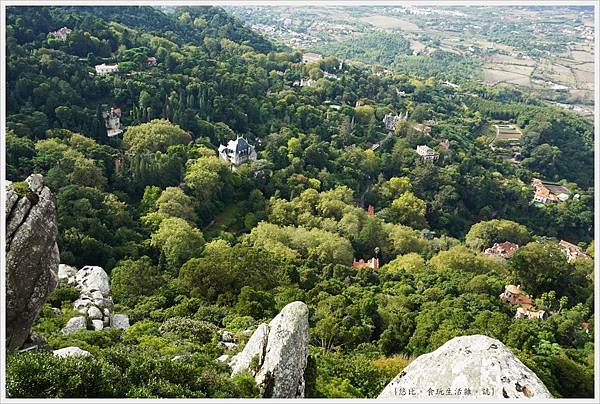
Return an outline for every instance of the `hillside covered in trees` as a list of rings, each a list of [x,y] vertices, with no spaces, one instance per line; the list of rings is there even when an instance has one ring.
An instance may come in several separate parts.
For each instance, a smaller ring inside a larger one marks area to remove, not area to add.
[[[61,331],[72,315],[78,292],[63,281],[50,297],[33,328],[54,349],[75,345],[92,353],[94,358],[59,358],[46,353],[11,353],[7,359],[7,386],[13,397],[256,397],[252,376],[243,373],[230,378],[228,366],[214,359],[231,351],[219,342],[219,332],[227,328],[241,346],[248,338],[247,331],[274,317],[288,303],[299,300],[308,304],[311,341],[306,381],[306,397],[373,397],[416,356],[430,352],[457,335],[482,334],[501,340],[536,373],[555,397],[592,397],[594,372],[593,187],[594,181],[593,124],[587,119],[535,101],[515,90],[468,83],[457,88],[432,78],[387,72],[329,57],[304,63],[301,51],[280,49],[216,7],[180,7],[170,14],[150,7],[17,7],[7,8],[7,93],[6,175],[17,187],[30,173],[40,173],[57,200],[60,262],[78,268],[88,265],[101,266],[109,275],[116,310],[129,316],[129,329],[83,330],[65,336]],[[498,299],[506,285],[520,285],[547,319],[514,319],[517,308]],[[256,157],[234,169],[217,151],[240,136],[256,149]],[[519,153],[508,157],[497,152],[494,125],[512,125],[522,130]],[[570,198],[556,202],[534,203],[533,178],[568,189]],[[520,246],[510,258],[495,257],[487,250],[504,241]],[[112,107],[124,133],[109,137],[106,116]],[[565,254],[561,239],[581,248],[584,257],[573,259]],[[429,162],[417,153],[418,146],[428,146],[437,158]],[[384,118],[401,114],[405,117],[386,129]],[[357,267],[360,260],[377,260],[379,268]],[[72,30],[64,39],[48,34],[63,27]],[[118,66],[114,73],[100,74],[97,65]],[[352,53],[348,43],[340,43],[340,52]],[[388,45],[402,48],[402,41]]]

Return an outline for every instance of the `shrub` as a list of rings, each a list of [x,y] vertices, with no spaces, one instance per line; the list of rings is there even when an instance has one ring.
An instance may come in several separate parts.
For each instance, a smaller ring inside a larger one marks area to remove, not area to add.
[[[158,325],[154,322],[149,320],[145,320],[139,322],[132,325],[124,332],[123,337],[123,341],[126,343],[139,343],[139,339],[143,336],[151,335],[158,336]]]
[[[232,330],[239,331],[247,329],[253,327],[257,325],[257,321],[253,318],[249,316],[241,316],[231,315],[224,318],[223,323],[227,328]]]
[[[164,336],[187,340],[191,342],[202,344],[209,342],[215,334],[217,330],[217,328],[214,324],[204,321],[183,317],[174,317],[165,321],[159,328],[160,333]]]
[[[62,302],[73,302],[79,298],[80,292],[77,288],[71,287],[65,287],[63,288],[58,288],[53,291],[48,298],[48,302],[52,307],[56,307],[60,308],[62,306]]]
[[[113,328],[99,331],[89,330],[81,330],[67,336],[60,334],[56,334],[48,338],[48,343],[55,349],[71,346],[77,346],[94,354],[99,353],[101,348],[113,346],[121,341],[121,336],[122,330]]]
[[[245,371],[235,375],[231,380],[234,386],[236,392],[235,397],[253,398],[257,398],[259,396],[258,392],[259,393],[254,377],[249,373]]]
[[[75,397],[79,398],[94,397],[118,397],[123,395],[121,379],[121,373],[119,369],[107,363],[90,357],[86,358],[59,358],[50,353],[24,353],[7,356],[7,371],[6,386],[12,398],[60,398]]]
[[[229,310],[227,307],[215,305],[208,305],[199,307],[194,316],[196,319],[205,321],[209,322],[218,326],[222,325],[224,317],[228,314]]]

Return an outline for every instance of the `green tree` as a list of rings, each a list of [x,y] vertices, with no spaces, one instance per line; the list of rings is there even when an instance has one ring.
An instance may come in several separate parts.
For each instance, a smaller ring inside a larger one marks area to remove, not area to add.
[[[567,261],[566,257],[557,244],[549,242],[531,242],[519,249],[509,261],[509,263],[514,275],[525,289],[531,294],[538,296],[545,292],[553,290],[558,291],[564,291],[568,290],[569,281],[574,269]]]
[[[195,204],[192,198],[188,196],[178,187],[167,187],[160,195],[160,196],[156,201],[156,207],[159,214],[171,217],[178,217],[186,220],[191,224],[195,223],[197,219],[194,209]]]
[[[529,233],[526,227],[518,223],[509,220],[499,219],[494,219],[489,221],[484,221],[474,224],[466,235],[465,242],[467,246],[476,250],[481,251],[493,245],[493,244],[507,241],[522,245],[526,244],[530,239]]]
[[[394,222],[419,229],[425,228],[427,225],[425,218],[426,208],[427,207],[425,202],[417,197],[411,192],[406,192],[395,199],[392,203],[390,210],[391,211],[390,215]]]
[[[218,199],[225,185],[230,184],[231,173],[228,164],[224,161],[215,156],[203,157],[190,161],[186,170],[185,178],[185,182],[200,201],[206,201]]]
[[[194,258],[185,263],[179,272],[179,280],[182,287],[192,296],[203,297],[209,300],[230,304],[234,303],[243,286],[249,286],[256,290],[264,291],[275,287],[278,282],[286,283],[285,267],[277,257],[270,253],[261,249],[248,247],[239,244],[232,247],[221,245],[217,248],[209,248],[202,258]]]
[[[355,116],[358,122],[365,125],[369,123],[374,116],[375,111],[374,108],[368,105],[362,105],[364,106],[359,106],[354,108]]]
[[[442,251],[435,256],[429,261],[429,265],[434,269],[439,271],[444,270],[464,271],[482,274],[491,271],[498,273],[502,273],[506,272],[501,264],[494,260],[486,256],[474,253],[462,245],[451,247],[448,251]]]
[[[118,303],[128,303],[135,302],[139,296],[147,296],[152,295],[163,282],[161,275],[148,256],[144,256],[136,260],[130,259],[120,261],[111,273],[111,290],[115,298]]]
[[[124,135],[124,142],[130,151],[134,153],[143,152],[154,152],[159,151],[165,153],[169,146],[189,143],[191,140],[191,136],[177,125],[173,124],[166,120],[162,119],[156,119],[149,122],[134,126],[129,127]]]
[[[251,286],[245,286],[241,288],[234,310],[241,316],[250,316],[256,319],[269,318],[273,317],[276,314],[275,309],[275,301],[273,295],[268,292],[258,290],[254,290]]]
[[[201,231],[191,226],[188,222],[183,219],[174,217],[170,217],[162,221],[159,228],[151,237],[151,245],[161,251],[165,258],[169,269],[175,272],[184,263],[192,257],[199,256],[205,241]]]

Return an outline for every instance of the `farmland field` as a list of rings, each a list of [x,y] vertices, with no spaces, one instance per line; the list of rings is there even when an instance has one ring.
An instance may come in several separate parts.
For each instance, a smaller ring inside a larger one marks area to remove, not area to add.
[[[497,84],[501,82],[514,82],[515,80],[529,84],[529,76],[527,75],[509,71],[499,70],[491,68],[493,66],[486,66],[484,69],[484,81],[489,84],[493,85]]]
[[[415,24],[409,21],[403,19],[392,17],[385,16],[381,15],[372,16],[360,18],[361,21],[366,22],[376,27],[386,29],[401,29],[405,31],[420,31],[419,27]]]
[[[523,59],[507,55],[500,54],[496,54],[489,57],[489,61],[495,63],[505,64],[512,65],[517,65],[534,66],[536,62],[531,59]]]
[[[589,86],[586,86],[590,89],[593,89],[594,77],[594,72],[592,71],[586,71],[577,69],[573,69],[574,72],[577,80],[583,82]]]
[[[572,51],[571,54],[574,60],[578,61],[593,62],[594,60],[594,54],[586,51],[575,50],[577,51]]]
[[[384,65],[388,68],[443,78],[455,82],[466,78],[494,86],[513,86],[527,92],[532,91],[548,101],[560,100],[574,104],[593,104],[594,64],[593,18],[586,12],[581,13],[568,9],[546,13],[542,16],[536,11],[522,7],[490,13],[480,8],[433,11],[427,8],[399,7],[385,7],[369,10],[365,8],[320,7],[302,8],[301,19],[306,15],[318,16],[319,22],[291,28],[289,22],[294,16],[289,6],[273,16],[272,24],[277,33],[267,33],[279,39],[288,38],[292,47],[319,52],[328,55]],[[395,43],[399,35],[410,45],[400,53],[391,46],[383,45],[376,52],[368,41],[358,44],[360,35],[378,33],[384,42]],[[327,46],[332,39],[349,43],[345,49]],[[264,22],[262,18],[249,15],[244,15],[255,22]],[[361,47],[366,49],[351,51]]]

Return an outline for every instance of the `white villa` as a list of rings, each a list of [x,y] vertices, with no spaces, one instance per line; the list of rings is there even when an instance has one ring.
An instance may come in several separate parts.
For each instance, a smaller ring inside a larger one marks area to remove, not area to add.
[[[230,140],[227,145],[220,145],[218,150],[220,158],[229,162],[236,167],[248,161],[254,161],[257,159],[257,155],[254,146],[250,145],[243,137],[237,137],[237,140]]]
[[[102,114],[105,121],[105,125],[107,130],[107,134],[109,137],[113,137],[123,132],[120,122],[121,112],[120,108],[111,108],[110,111],[104,111]]]
[[[408,111],[404,117],[401,112],[399,115],[394,115],[396,114],[389,113],[385,115],[382,121],[384,124],[387,130],[392,131],[394,131],[398,123],[403,121],[406,120],[406,119],[408,115]]]
[[[416,149],[416,151],[419,155],[423,161],[431,161],[431,162],[435,161],[439,159],[439,153],[436,152],[428,146],[426,145],[418,145]]]
[[[323,77],[328,79],[332,79],[339,80],[341,79],[335,74],[327,72],[328,71],[323,71]]]
[[[314,80],[310,78],[306,79],[301,79],[299,82],[298,80],[294,81],[292,85],[294,86],[307,87],[315,87],[317,82]]]
[[[97,65],[95,66],[96,74],[100,76],[106,75],[112,73],[117,72],[119,71],[118,66],[119,65],[107,65],[103,63],[104,64]]]
[[[55,31],[49,33],[50,35],[59,40],[64,41],[65,41],[67,37],[72,31],[72,30],[66,27],[63,27]]]

